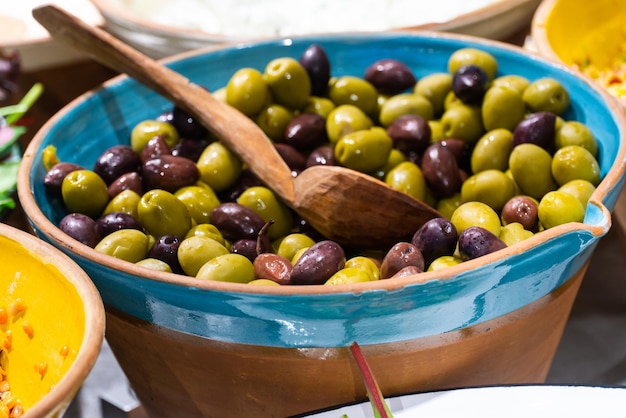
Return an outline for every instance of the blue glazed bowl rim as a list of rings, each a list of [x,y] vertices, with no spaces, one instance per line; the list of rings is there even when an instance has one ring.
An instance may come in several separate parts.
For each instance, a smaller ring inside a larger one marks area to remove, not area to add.
[[[30,222],[57,245],[83,258],[100,265],[148,280],[180,286],[225,292],[282,295],[305,295],[351,293],[357,295],[371,291],[397,291],[407,286],[439,280],[443,281],[453,278],[466,271],[476,269],[533,249],[540,245],[568,234],[584,234],[598,238],[606,234],[611,226],[611,215],[603,200],[609,191],[623,184],[626,158],[626,121],[622,116],[623,110],[615,99],[589,79],[560,62],[546,58],[517,46],[472,36],[426,31],[391,31],[382,33],[337,33],[322,35],[309,35],[281,38],[272,38],[212,46],[175,55],[160,61],[169,66],[173,66],[177,63],[200,55],[246,49],[265,44],[289,45],[295,41],[320,42],[326,40],[343,41],[370,39],[396,41],[416,39],[437,42],[450,42],[497,50],[516,55],[520,54],[562,73],[578,79],[586,87],[602,98],[609,111],[615,118],[621,137],[619,149],[611,168],[595,191],[590,200],[591,211],[597,213],[592,217],[600,223],[594,225],[575,223],[562,225],[542,232],[522,242],[489,255],[435,272],[426,272],[412,276],[375,282],[329,286],[320,285],[294,286],[252,286],[244,284],[198,280],[192,277],[150,270],[100,253],[72,239],[62,232],[41,212],[33,198],[31,180],[34,156],[38,152],[50,129],[76,107],[100,91],[122,83],[135,82],[124,75],[120,75],[104,83],[99,87],[75,99],[49,120],[34,137],[24,154],[18,182],[18,194]]]

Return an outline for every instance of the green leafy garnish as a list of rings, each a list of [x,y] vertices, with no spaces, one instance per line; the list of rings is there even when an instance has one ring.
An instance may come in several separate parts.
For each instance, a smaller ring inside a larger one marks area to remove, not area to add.
[[[39,83],[35,83],[18,104],[7,106],[0,108],[0,213],[6,209],[11,209],[15,208],[15,202],[12,196],[16,186],[19,166],[21,158],[21,153],[17,142],[20,137],[26,131],[25,127],[15,125],[32,106],[43,92],[43,86]]]

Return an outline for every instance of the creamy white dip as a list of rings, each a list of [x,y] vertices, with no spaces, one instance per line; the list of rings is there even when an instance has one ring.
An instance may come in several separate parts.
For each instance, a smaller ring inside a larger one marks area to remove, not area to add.
[[[502,0],[317,0],[313,1],[287,0],[114,0],[130,12],[159,24],[236,37],[272,36],[277,35],[284,36],[317,33],[349,31],[374,31],[413,26],[434,22],[444,22]]]

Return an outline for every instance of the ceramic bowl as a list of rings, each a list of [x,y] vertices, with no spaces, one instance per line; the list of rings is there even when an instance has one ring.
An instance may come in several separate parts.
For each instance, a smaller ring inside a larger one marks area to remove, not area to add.
[[[544,0],[537,9],[532,21],[531,30],[531,45],[542,55],[577,68],[600,83],[620,99],[622,105],[626,104],[626,72],[623,68],[623,64],[626,48],[626,0],[603,0],[592,2],[577,0]],[[622,68],[618,77],[622,81],[618,83],[616,78],[609,76],[608,70],[620,63]]]
[[[428,4],[417,2],[375,2],[364,5],[362,1],[316,1],[305,4],[280,0],[261,2],[227,3],[186,0],[175,2],[145,2],[134,0],[90,0],[102,15],[106,29],[148,55],[159,58],[186,51],[216,44],[264,38],[271,36],[288,36],[347,31],[372,31],[396,29],[423,29],[447,31],[502,40],[507,39],[529,26],[533,14],[540,0],[480,0],[471,2],[459,0],[444,2],[439,6],[435,3]],[[252,6],[262,7],[261,13]],[[371,19],[372,14],[376,16],[376,20]],[[302,21],[302,16],[310,17]]]
[[[0,336],[4,353],[2,368],[7,372],[6,379],[10,385],[11,393],[18,399],[25,411],[24,418],[60,417],[81,386],[98,357],[104,336],[105,316],[103,304],[95,287],[85,272],[67,256],[55,248],[32,235],[0,223],[0,307],[1,313]]]
[[[263,68],[273,57],[298,56],[313,42],[325,47],[335,74],[361,74],[368,64],[381,57],[400,59],[413,69],[417,77],[445,69],[449,55],[461,47],[473,46],[491,52],[499,62],[499,74],[518,74],[534,79],[550,75],[560,80],[571,95],[571,107],[563,118],[584,121],[598,137],[602,179],[587,207],[584,223],[572,223],[554,227],[501,251],[443,270],[396,279],[352,285],[263,287],[232,283],[202,281],[178,275],[151,271],[97,252],[65,235],[56,226],[65,211],[58,202],[51,201],[44,190],[42,152],[48,145],[56,147],[59,159],[91,166],[106,147],[126,142],[133,125],[171,108],[169,102],[123,75],[78,98],[46,123],[25,151],[18,184],[18,195],[36,233],[72,257],[89,274],[102,295],[107,313],[107,340],[141,401],[152,417],[168,417],[175,411],[186,416],[287,416],[365,398],[365,391],[358,371],[346,347],[356,340],[362,347],[386,396],[438,388],[483,384],[540,382],[545,379],[574,299],[594,248],[611,226],[611,211],[624,183],[626,124],[623,113],[605,91],[566,67],[545,60],[518,47],[468,36],[423,32],[293,37],[191,52],[166,61],[169,66],[212,90],[223,87],[234,71],[242,67]]]

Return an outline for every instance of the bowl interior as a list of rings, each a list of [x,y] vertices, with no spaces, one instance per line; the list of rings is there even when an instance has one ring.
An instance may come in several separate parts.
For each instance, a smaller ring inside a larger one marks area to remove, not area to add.
[[[0,325],[0,338],[7,356],[6,370],[12,393],[20,400],[25,409],[29,410],[36,406],[43,411],[57,408],[68,402],[78,389],[94,363],[102,343],[104,326],[104,311],[97,292],[85,273],[64,255],[55,249],[26,234],[3,226],[0,230],[0,308],[7,320]]]
[[[499,62],[499,74],[518,74],[533,80],[550,75],[560,80],[572,96],[570,109],[563,117],[569,120],[578,120],[588,125],[596,136],[599,143],[601,174],[605,177],[614,165],[616,157],[620,153],[619,127],[612,109],[607,104],[602,92],[564,67],[550,64],[525,53],[521,49],[468,37],[447,37],[432,33],[420,36],[388,33],[383,35],[351,34],[289,38],[253,43],[244,43],[233,46],[183,54],[176,59],[167,61],[173,69],[213,91],[225,86],[230,77],[238,68],[251,67],[263,71],[267,63],[274,58],[285,56],[298,57],[311,43],[320,43],[330,57],[333,75],[351,75],[362,76],[367,66],[379,58],[395,58],[407,64],[414,72],[417,78],[436,72],[447,71],[447,61],[452,52],[471,43],[494,54]],[[131,130],[141,120],[154,118],[171,108],[170,102],[134,81],[123,77],[112,80],[103,88],[82,97],[56,116],[43,132],[36,156],[32,155],[31,184],[35,199],[47,218],[56,224],[65,213],[57,201],[50,204],[41,181],[45,174],[40,150],[47,145],[56,143],[59,160],[75,162],[90,167],[106,147],[128,143]],[[596,103],[591,111],[589,103]]]

